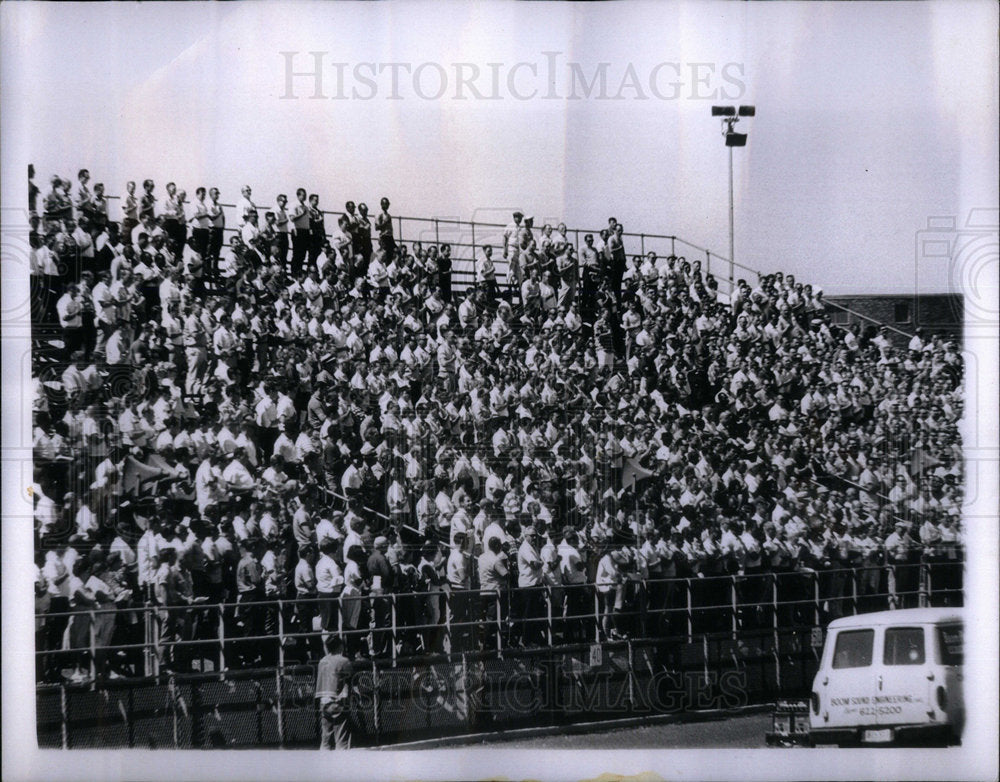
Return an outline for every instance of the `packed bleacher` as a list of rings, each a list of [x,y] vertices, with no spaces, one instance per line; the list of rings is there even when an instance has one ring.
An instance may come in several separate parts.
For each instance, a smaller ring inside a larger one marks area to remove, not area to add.
[[[114,200],[82,170],[75,183],[53,176],[50,191],[30,190],[36,627],[40,680],[141,675],[151,616],[158,665],[177,672],[207,663],[184,642],[217,637],[213,605],[233,646],[217,666],[274,665],[277,638],[303,660],[318,656],[320,633],[343,632],[352,656],[441,653],[675,632],[679,578],[703,584],[695,599],[710,607],[727,600],[709,585],[739,578],[740,607],[722,622],[767,623],[762,575],[822,572],[824,610],[836,616],[846,596],[915,591],[915,570],[886,573],[885,565],[941,564],[941,583],[960,580],[963,467],[960,436],[963,368],[959,345],[939,335],[896,336],[887,330],[833,324],[821,292],[781,272],[739,282],[728,292],[695,259],[625,253],[624,226],[613,218],[577,248],[564,227],[540,226],[518,211],[496,245],[477,247],[474,280],[456,277],[451,245],[405,241],[384,197],[376,214],[354,201],[332,214],[303,188],[265,208],[246,186],[235,207],[225,207],[216,188],[184,191],[147,180]],[[791,579],[785,599],[801,597]]]

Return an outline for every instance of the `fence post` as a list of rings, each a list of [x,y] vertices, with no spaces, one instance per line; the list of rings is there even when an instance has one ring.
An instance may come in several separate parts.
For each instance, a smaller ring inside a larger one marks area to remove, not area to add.
[[[135,744],[135,737],[134,694],[135,688],[130,686],[127,690],[128,694],[127,723],[127,743],[129,748],[134,748]]]
[[[177,699],[174,675],[171,673],[168,682],[168,691],[172,720],[173,742],[175,749],[179,748],[179,731],[177,711]]]
[[[96,612],[91,609],[90,615],[89,637],[90,659],[91,687],[96,686],[97,671],[96,662],[96,623],[97,619]]]
[[[770,573],[772,590],[772,619],[773,641],[773,654],[775,662],[775,668],[776,682],[779,692],[781,691],[781,670],[779,650],[778,592],[777,581],[777,573]]]
[[[496,614],[497,618],[496,622],[497,646],[498,656],[502,658],[503,615],[502,606],[502,592],[497,588],[494,592],[494,597],[496,601]]]
[[[779,623],[778,618],[778,597],[777,574],[773,572],[770,573],[771,579],[772,591],[772,624],[775,635],[776,640]]]
[[[601,615],[598,591],[596,588],[594,592],[595,628],[595,642],[600,642],[601,632]]]
[[[642,256],[644,257],[645,255],[645,250],[644,241],[645,237],[644,234],[640,234],[640,245],[641,249],[640,251]]]
[[[627,673],[628,681],[628,689],[627,693],[630,712],[634,710],[634,703],[635,671],[632,639],[627,639],[627,659],[628,669]]]
[[[553,643],[553,624],[552,603],[551,586],[547,584],[545,586],[545,593],[547,617],[547,633],[548,643],[550,647]]]
[[[151,625],[152,631],[152,640],[154,653],[153,656],[153,671],[154,675],[159,676],[160,672],[161,644],[160,646],[160,626],[158,614],[154,613],[154,620]]]
[[[275,671],[276,684],[277,725],[279,740],[279,748],[285,748],[285,735],[283,713],[283,676],[284,668],[282,663]]]
[[[676,258],[676,254],[675,245],[676,239],[675,235],[670,237],[671,247],[671,253],[670,251],[671,256],[675,256]]]
[[[704,663],[703,668],[706,686],[709,686],[710,679],[709,678],[709,650],[707,634],[702,633],[703,659]]]
[[[821,623],[820,618],[820,601],[819,578],[819,573],[815,570],[812,574],[813,581],[814,607],[814,625],[818,627]]]
[[[640,631],[643,637],[648,637],[649,616],[649,594],[648,583],[646,579],[640,579],[638,592],[640,613],[639,615]]]
[[[732,627],[732,635],[735,642],[738,638],[738,606],[736,582],[736,576],[732,574],[730,587],[731,585]]]
[[[204,745],[204,734],[202,718],[202,710],[200,692],[200,683],[194,681],[191,686],[191,699],[189,715],[191,723],[190,736],[191,748],[198,749]]]
[[[887,571],[887,595],[889,607],[892,610],[899,608],[896,585],[896,571],[895,566],[887,562],[884,566]]]
[[[461,654],[461,665],[462,685],[461,690],[464,694],[465,700],[465,707],[467,724],[466,725],[467,730],[471,731],[474,718],[472,712],[472,708],[471,699],[469,695],[469,684],[467,662],[467,656],[464,650]]]
[[[391,657],[394,668],[396,664],[397,654],[397,609],[396,594],[392,592],[390,601],[391,623],[391,634],[392,644]]]
[[[277,627],[278,629],[278,641],[279,645],[278,654],[278,666],[279,670],[284,668],[285,664],[285,646],[284,629],[283,606],[283,601],[279,598],[277,607],[278,617]],[[280,705],[279,707],[279,732],[280,730]]]
[[[685,579],[686,599],[687,627],[688,644],[692,643],[693,637],[693,623],[692,606],[691,583],[691,579]]]
[[[144,634],[143,653],[144,673],[147,677],[154,674],[154,665],[153,661],[155,657],[153,646],[153,633],[150,619],[151,615],[151,608],[147,602],[143,607],[143,616]]]
[[[61,733],[62,749],[69,749],[71,745],[70,743],[69,726],[68,701],[65,682],[59,686],[60,688]]]
[[[926,591],[928,603],[932,605],[933,592],[932,571],[930,563],[926,563]]]
[[[224,649],[225,645],[224,606],[224,602],[217,605],[219,613],[218,631],[219,649],[219,672],[226,670],[225,659],[225,653]]]
[[[927,607],[928,603],[928,591],[927,587],[928,569],[923,557],[918,565],[918,607]]]
[[[437,218],[434,219],[435,240],[435,244],[438,245],[440,244],[439,233],[439,223]]]
[[[373,683],[373,718],[375,738],[376,745],[380,745],[381,722],[380,715],[380,687],[379,670],[375,659],[372,659]]]
[[[255,680],[251,680],[254,687],[255,693],[256,732],[257,730],[256,742],[259,747],[263,742],[263,688],[259,681]]]
[[[449,654],[453,652],[453,639],[451,629],[451,590],[447,589],[442,592],[444,599],[445,636],[448,642]]]
[[[857,579],[858,573],[857,568],[852,568],[851,571],[852,595],[852,615],[858,615],[858,588]]]

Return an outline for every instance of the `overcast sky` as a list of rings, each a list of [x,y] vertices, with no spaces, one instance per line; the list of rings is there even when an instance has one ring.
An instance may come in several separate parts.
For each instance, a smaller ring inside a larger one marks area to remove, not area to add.
[[[915,237],[929,217],[956,216],[997,203],[996,5],[991,3],[911,4],[522,4],[404,5],[192,4],[4,5],[3,90],[10,110],[3,113],[5,178],[34,161],[43,189],[52,172],[71,177],[83,165],[117,194],[127,179],[175,180],[183,188],[217,184],[231,202],[246,181],[261,201],[301,184],[320,193],[327,208],[388,195],[397,214],[506,220],[511,206],[584,228],[600,227],[612,213],[635,232],[674,234],[722,255],[728,255],[727,156],[712,103],[755,103],[758,115],[740,124],[750,142],[735,154],[737,260],[757,269],[787,269],[831,292],[946,290],[950,281],[946,262],[915,264]],[[315,70],[312,52],[321,52],[321,100],[313,77],[286,74]]]
[[[920,3],[531,4],[158,3],[0,3],[0,124],[3,303],[3,652],[5,672],[3,706],[5,778],[180,778],[211,773],[215,779],[288,778],[288,764],[248,752],[208,766],[204,755],[176,753],[166,762],[138,753],[111,753],[67,765],[63,755],[25,752],[34,745],[31,570],[32,465],[25,235],[26,165],[34,162],[43,192],[52,173],[71,178],[85,166],[116,195],[128,179],[174,180],[191,194],[198,185],[218,185],[231,203],[246,182],[262,204],[301,185],[320,194],[327,208],[388,195],[396,214],[505,221],[514,206],[574,227],[597,228],[613,214],[634,232],[675,234],[721,255],[728,253],[727,156],[712,103],[755,104],[758,116],[739,124],[750,142],[736,153],[736,259],[756,269],[792,272],[832,293],[942,291],[961,286],[968,315],[987,325],[965,324],[967,517],[974,540],[968,573],[970,603],[986,601],[981,622],[970,622],[969,680],[983,683],[969,698],[970,727],[977,728],[976,696],[996,706],[997,278],[998,85],[997,3],[949,1]],[[745,753],[671,753],[669,761],[633,750],[614,759],[614,770],[629,773],[669,766],[671,776],[770,778],[773,762],[749,766]],[[964,736],[962,749],[914,760],[925,779],[963,776],[956,758],[995,757],[995,720]],[[538,776],[529,755],[496,751],[458,759],[454,776]],[[404,758],[382,776],[441,776],[432,753]],[[578,778],[606,769],[585,752],[544,759]],[[961,241],[921,243],[929,218],[947,226],[953,217]],[[871,760],[837,757],[837,771],[847,778],[871,774]],[[289,98],[285,64],[307,72],[315,59],[322,61],[321,99],[311,76],[294,77]],[[367,755],[338,761],[337,768],[369,777],[378,761]],[[330,775],[329,760],[296,756],[298,774]],[[786,773],[805,777],[816,773],[813,759]],[[19,759],[21,775],[6,773],[12,758]],[[965,227],[972,209],[975,213],[980,228]],[[917,262],[918,248],[939,253]],[[995,232],[981,241],[984,220]]]

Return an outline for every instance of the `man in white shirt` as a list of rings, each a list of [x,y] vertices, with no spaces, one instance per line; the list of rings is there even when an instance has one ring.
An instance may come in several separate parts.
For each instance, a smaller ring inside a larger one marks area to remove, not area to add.
[[[514,594],[513,608],[516,609],[512,618],[515,624],[512,632],[512,642],[519,642],[523,645],[541,645],[546,631],[543,622],[536,621],[545,615],[545,598],[543,592],[543,564],[538,547],[539,537],[537,530],[532,526],[527,526],[524,530],[524,539],[519,548],[517,556],[518,574],[518,591]]]
[[[256,207],[251,199],[251,189],[249,185],[244,185],[241,191],[241,198],[237,201],[236,208],[242,225],[248,221],[251,214],[256,212]]]
[[[254,209],[247,213],[244,221],[240,229],[240,235],[243,242],[248,248],[256,248],[257,241],[260,235],[260,229],[258,223],[258,212]]]
[[[237,448],[232,453],[230,462],[223,471],[222,476],[223,481],[231,491],[242,493],[251,491],[254,487],[255,483],[253,478],[241,460],[244,455],[242,449]]]
[[[461,625],[469,621],[471,603],[469,591],[471,587],[471,559],[469,541],[470,539],[466,532],[460,531],[452,535],[452,544],[446,567],[446,573],[450,591],[447,602],[451,626],[451,653],[468,650],[473,636],[471,627]]]
[[[321,629],[329,631],[336,628],[336,618],[339,612],[336,599],[344,589],[344,579],[341,569],[333,557],[337,544],[329,540],[325,540],[320,543],[320,550],[321,554],[315,566],[316,592],[319,599]]]
[[[275,237],[272,243],[277,246],[277,258],[283,270],[287,265],[292,225],[290,217],[287,211],[287,196],[283,194],[278,194],[276,201],[277,206],[274,212],[275,216]]]
[[[105,344],[118,319],[118,310],[116,302],[111,292],[111,278],[109,272],[101,272],[98,276],[98,283],[93,287],[92,298],[95,314],[95,321],[100,331],[94,352],[103,353]]]
[[[579,537],[574,527],[566,527],[563,531],[563,539],[558,548],[559,560],[562,577],[562,582],[565,586],[565,612],[566,618],[564,643],[584,642],[588,636],[585,629],[585,618],[592,615],[592,599],[590,591],[586,586],[587,582],[586,565],[579,549]]]
[[[64,294],[57,301],[56,308],[60,324],[63,330],[64,348],[64,355],[70,356],[83,346],[83,338],[82,317],[83,303],[80,299],[78,285],[71,283]]]

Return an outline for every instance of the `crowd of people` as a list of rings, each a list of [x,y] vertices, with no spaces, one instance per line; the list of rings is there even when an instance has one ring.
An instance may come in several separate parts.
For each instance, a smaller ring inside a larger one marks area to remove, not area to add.
[[[157,612],[156,645],[162,667],[184,670],[193,656],[171,642],[217,637],[217,614],[232,638],[295,637],[298,655],[319,657],[321,632],[342,631],[350,656],[568,642],[640,632],[628,616],[676,608],[679,592],[662,579],[691,578],[705,585],[697,599],[715,606],[714,575],[741,578],[741,603],[767,602],[757,575],[823,572],[824,608],[835,615],[852,582],[844,569],[862,569],[861,594],[915,593],[914,569],[891,575],[881,565],[941,564],[940,586],[960,584],[963,467],[960,435],[963,371],[959,345],[940,334],[901,339],[887,329],[833,324],[821,291],[780,272],[740,281],[728,294],[696,259],[626,254],[624,226],[614,218],[577,248],[565,232],[516,211],[500,245],[477,247],[475,280],[453,279],[451,245],[401,241],[386,197],[373,219],[364,203],[347,202],[330,230],[318,196],[303,189],[260,207],[247,185],[235,207],[223,207],[218,188],[197,187],[193,202],[176,186],[129,182],[119,205],[82,169],[75,184],[56,175],[47,194],[32,186],[33,427],[39,677],[47,679],[140,673],[144,606]],[[225,657],[231,667],[274,663],[275,643],[248,639]],[[671,614],[661,614],[643,633],[672,633]],[[125,645],[131,648],[90,661],[89,649]]]

